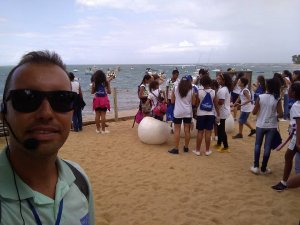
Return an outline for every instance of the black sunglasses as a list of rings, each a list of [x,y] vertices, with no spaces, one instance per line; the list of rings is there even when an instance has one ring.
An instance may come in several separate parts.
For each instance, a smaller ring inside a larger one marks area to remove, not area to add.
[[[72,111],[74,107],[74,102],[77,96],[76,92],[68,91],[48,91],[48,92],[26,89],[18,89],[16,90],[11,90],[6,100],[7,101],[12,100],[12,105],[15,110],[19,112],[28,113],[36,111],[40,106],[45,97],[46,97],[50,104],[50,105],[55,112],[62,112],[60,113]]]

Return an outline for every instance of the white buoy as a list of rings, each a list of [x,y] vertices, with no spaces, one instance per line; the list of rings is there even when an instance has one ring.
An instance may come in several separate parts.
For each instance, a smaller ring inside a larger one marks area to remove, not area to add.
[[[140,123],[138,127],[138,136],[141,141],[146,144],[161,144],[166,143],[168,139],[171,131],[171,129],[167,123],[158,120],[151,117],[145,117]]]
[[[226,133],[232,133],[234,130],[234,120],[232,114],[230,114],[230,115],[225,121],[225,129]]]

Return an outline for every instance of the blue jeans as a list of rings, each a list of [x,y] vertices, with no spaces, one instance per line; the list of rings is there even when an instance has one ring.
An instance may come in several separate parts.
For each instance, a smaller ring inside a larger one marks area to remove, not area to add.
[[[284,112],[283,117],[285,120],[288,119],[289,119],[289,111],[290,113],[289,106],[289,99],[288,94],[284,94],[284,105],[283,103],[284,108]]]
[[[262,162],[261,171],[264,172],[266,171],[267,165],[271,152],[271,145],[272,139],[277,129],[278,128],[262,128],[256,127],[256,137],[254,153],[254,167],[258,167],[259,169],[259,163],[261,148],[264,137],[265,135],[264,150],[263,160]]]
[[[82,110],[80,109],[74,109],[72,120],[73,124],[73,127],[74,131],[78,131],[82,130]]]
[[[300,173],[300,152],[297,152],[295,158],[295,172],[296,174]],[[294,152],[296,150],[295,148]]]

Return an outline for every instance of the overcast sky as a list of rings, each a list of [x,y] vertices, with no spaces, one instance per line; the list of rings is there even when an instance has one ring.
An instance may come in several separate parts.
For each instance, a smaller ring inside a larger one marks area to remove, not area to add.
[[[0,0],[0,65],[9,65],[17,63],[21,56],[28,51],[44,49],[54,50],[59,53],[67,64],[117,64],[166,63],[264,63],[272,62],[277,63],[290,63],[292,54],[300,54],[300,0],[137,0]]]

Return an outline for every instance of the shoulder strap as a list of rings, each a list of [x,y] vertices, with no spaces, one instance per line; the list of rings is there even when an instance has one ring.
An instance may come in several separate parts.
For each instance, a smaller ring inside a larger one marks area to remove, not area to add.
[[[63,160],[69,167],[72,171],[75,177],[76,178],[74,182],[79,189],[86,197],[89,202],[89,191],[88,184],[85,178],[81,172],[71,164],[68,162],[64,160]]]
[[[151,91],[151,92],[157,100],[159,102],[163,102],[161,101],[160,101],[158,97]]]

